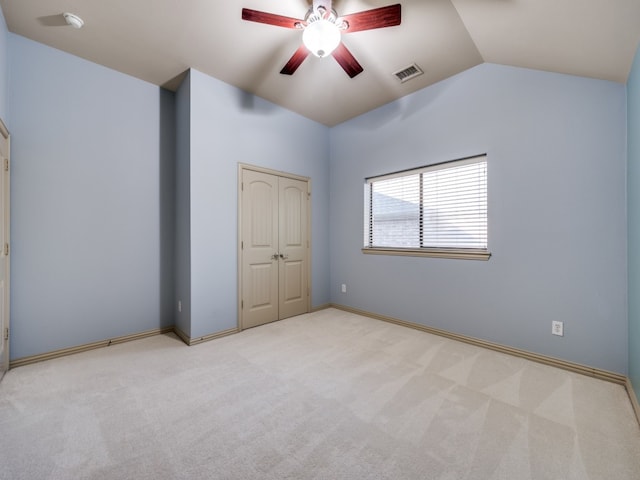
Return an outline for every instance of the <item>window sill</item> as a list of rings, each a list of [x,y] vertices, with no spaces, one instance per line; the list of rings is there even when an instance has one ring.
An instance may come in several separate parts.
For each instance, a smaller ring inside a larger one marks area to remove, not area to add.
[[[477,260],[488,261],[492,254],[486,250],[457,249],[433,248],[412,249],[408,248],[390,248],[374,247],[372,248],[362,248],[362,252],[366,254],[383,255],[411,256],[454,259]]]

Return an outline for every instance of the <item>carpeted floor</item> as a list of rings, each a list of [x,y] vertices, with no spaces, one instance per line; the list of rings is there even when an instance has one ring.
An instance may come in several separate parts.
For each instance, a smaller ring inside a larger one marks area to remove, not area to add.
[[[640,479],[640,431],[624,387],[337,310],[329,309],[268,325],[189,348],[171,334],[155,337],[10,370],[0,385],[0,479],[437,479],[441,480]]]

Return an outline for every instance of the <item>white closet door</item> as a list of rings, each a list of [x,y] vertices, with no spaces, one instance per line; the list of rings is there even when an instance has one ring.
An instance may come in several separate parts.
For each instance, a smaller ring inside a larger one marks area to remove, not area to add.
[[[242,308],[242,328],[247,328],[278,320],[278,286],[279,266],[278,243],[278,177],[244,169],[242,183]]]
[[[307,205],[308,199],[307,182],[288,178],[279,177],[279,252],[281,256],[279,268],[279,318],[281,319],[301,314],[307,312],[308,280],[307,272],[308,266],[307,255],[308,249],[307,226]]]
[[[301,180],[243,168],[241,186],[241,259],[240,263],[241,273],[240,291],[241,328],[248,328],[308,312],[309,308],[309,261],[308,182]]]

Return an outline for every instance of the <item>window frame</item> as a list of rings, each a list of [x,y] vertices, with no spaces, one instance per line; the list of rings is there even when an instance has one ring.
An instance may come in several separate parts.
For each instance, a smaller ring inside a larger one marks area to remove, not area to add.
[[[363,246],[361,250],[363,254],[384,255],[413,256],[439,258],[475,260],[489,260],[491,253],[488,249],[488,204],[487,206],[487,248],[434,247],[415,247]],[[396,177],[403,177],[441,169],[454,168],[461,165],[484,162],[487,169],[486,187],[487,203],[488,203],[488,168],[487,153],[472,156],[395,172],[365,178],[364,229],[365,238],[371,234],[372,222],[372,208],[371,199],[366,198],[367,187],[375,181],[379,181]],[[420,187],[420,195],[419,218],[420,230],[422,233],[423,211],[422,187]]]

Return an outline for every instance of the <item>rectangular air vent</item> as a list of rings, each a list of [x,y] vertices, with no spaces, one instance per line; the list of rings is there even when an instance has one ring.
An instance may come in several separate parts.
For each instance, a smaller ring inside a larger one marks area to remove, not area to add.
[[[425,72],[415,63],[401,70],[393,73],[402,83],[403,83],[411,79],[421,75]]]

